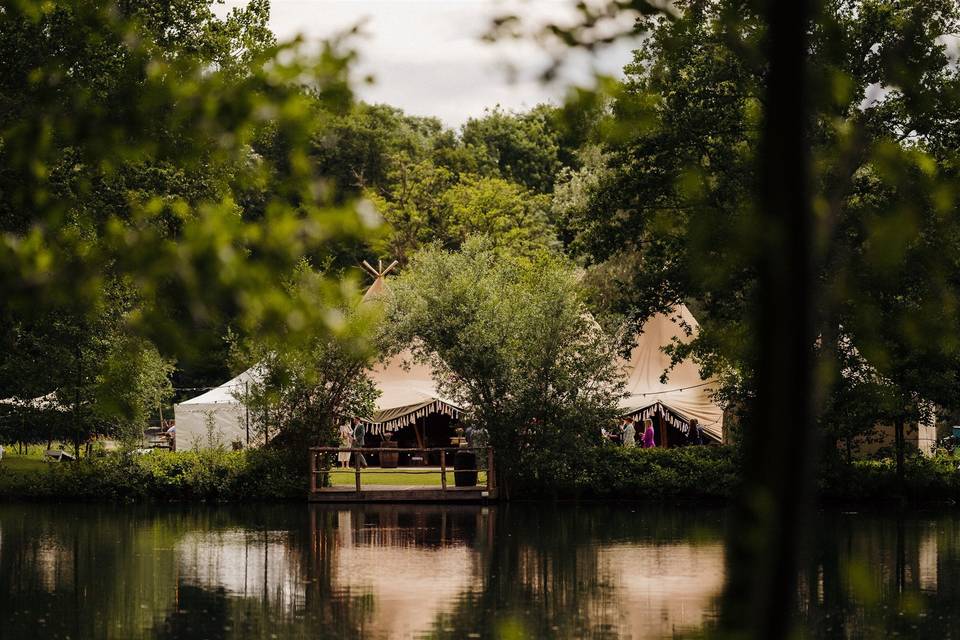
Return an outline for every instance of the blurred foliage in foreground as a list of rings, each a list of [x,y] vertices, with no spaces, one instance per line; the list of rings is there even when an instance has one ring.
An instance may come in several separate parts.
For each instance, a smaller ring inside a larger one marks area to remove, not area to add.
[[[341,327],[328,308],[344,299],[349,286],[331,279],[311,280],[309,290],[281,286],[302,258],[320,266],[329,259],[331,243],[369,232],[378,224],[373,210],[335,197],[334,182],[307,159],[307,145],[330,112],[349,106],[349,55],[334,42],[308,58],[295,43],[278,44],[266,26],[269,3],[259,0],[220,19],[207,0],[164,2],[23,2],[5,3],[0,15],[0,321],[1,372],[5,394],[30,398],[56,389],[60,403],[71,408],[76,444],[104,426],[105,411],[140,430],[144,419],[138,407],[118,405],[115,397],[99,402],[99,389],[127,386],[154,405],[169,394],[170,357],[208,346],[211,327],[217,341],[227,321],[244,331],[268,334],[283,330],[290,337],[321,334]],[[123,377],[122,360],[159,373],[141,381]]]
[[[822,426],[828,453],[836,438],[864,431],[880,421],[898,425],[928,417],[934,404],[953,408],[960,393],[960,119],[960,74],[956,63],[960,8],[954,1],[834,1],[819,2],[809,30],[807,129],[812,158],[812,205],[816,224],[813,263],[820,293],[815,308],[823,401]],[[672,12],[652,11],[637,18],[636,30],[645,34],[622,86],[613,86],[612,111],[598,124],[606,142],[602,156],[575,172],[570,196],[564,217],[569,250],[591,266],[597,304],[628,314],[640,325],[650,314],[686,301],[699,319],[700,331],[687,346],[676,345],[676,356],[694,355],[706,373],[723,378],[722,396],[734,406],[748,409],[755,398],[758,326],[767,320],[757,301],[759,252],[771,230],[763,222],[759,207],[761,136],[769,74],[765,50],[766,26],[758,8],[725,0],[689,0],[672,4]],[[576,102],[590,105],[599,98],[583,92]],[[576,43],[590,33],[562,32]],[[621,13],[646,3],[618,3]],[[611,16],[591,14],[590,20],[611,20]]]

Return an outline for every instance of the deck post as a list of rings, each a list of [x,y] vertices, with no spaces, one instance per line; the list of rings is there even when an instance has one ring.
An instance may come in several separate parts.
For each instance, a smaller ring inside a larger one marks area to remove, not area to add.
[[[355,484],[357,494],[361,493],[361,471],[360,462],[362,453],[360,449],[356,449],[354,457],[355,463]]]
[[[447,488],[446,473],[446,449],[441,449],[440,463],[441,473],[441,487],[444,492]]]
[[[487,490],[489,491],[496,487],[495,478],[494,459],[493,448],[488,446],[487,449]]]
[[[317,452],[310,450],[310,493],[317,493]]]

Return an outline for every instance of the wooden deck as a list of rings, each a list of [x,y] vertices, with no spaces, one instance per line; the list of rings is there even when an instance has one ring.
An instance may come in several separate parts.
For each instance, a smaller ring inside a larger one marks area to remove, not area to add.
[[[484,450],[486,466],[486,482],[474,486],[462,487],[452,486],[447,480],[447,473],[477,473],[477,470],[456,470],[447,465],[447,454],[458,448],[405,449],[394,449],[390,451],[407,451],[423,453],[440,452],[440,467],[401,467],[385,470],[355,466],[351,470],[355,480],[353,485],[322,486],[326,483],[323,478],[333,472],[346,471],[331,466],[329,459],[336,460],[336,454],[344,452],[370,454],[383,453],[384,449],[317,447],[310,450],[311,478],[309,496],[309,502],[362,503],[372,502],[481,503],[496,501],[498,494],[494,481],[492,448]],[[440,485],[363,483],[364,476],[370,476],[384,471],[391,474],[409,474],[413,483],[426,474],[436,473],[440,479]],[[480,450],[472,449],[480,462]]]
[[[496,489],[489,490],[485,487],[451,487],[443,489],[434,486],[412,485],[370,485],[357,492],[355,488],[347,486],[337,486],[318,489],[310,494],[309,498],[311,502],[473,502],[481,503],[496,500],[497,496]]]

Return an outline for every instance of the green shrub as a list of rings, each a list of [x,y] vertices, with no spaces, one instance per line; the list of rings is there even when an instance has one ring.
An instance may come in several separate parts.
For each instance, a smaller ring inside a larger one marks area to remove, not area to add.
[[[51,464],[49,469],[36,473],[18,473],[0,469],[0,497],[14,498],[131,501],[150,499],[176,501],[221,501],[294,499],[304,497],[307,483],[301,472],[283,452],[271,449],[252,449],[238,452],[217,450],[177,452],[155,451],[148,454],[113,453],[81,460],[77,462]]]
[[[656,448],[650,449],[626,448],[609,445],[602,445],[582,451],[578,457],[578,464],[552,468],[547,472],[531,473],[514,483],[523,497],[544,496],[654,500],[680,497],[724,499],[731,495],[737,483],[737,473],[734,449],[729,447],[688,447],[669,449]]]
[[[849,464],[833,464],[822,469],[819,479],[818,493],[823,499],[841,501],[863,501],[880,502],[898,500],[900,493],[894,459],[887,458],[879,460],[858,460]],[[960,460],[946,455],[928,457],[915,454],[905,461],[904,474],[904,498],[910,502],[960,502],[960,472],[957,467]]]
[[[306,497],[307,480],[296,456],[279,449],[265,448],[235,452],[219,450],[176,452],[155,451],[145,455],[110,453],[71,463],[56,463],[41,471],[11,471],[0,464],[0,498],[105,501],[218,501],[297,500]],[[538,498],[542,497],[661,501],[681,498],[723,500],[733,496],[739,481],[737,448],[721,446],[642,449],[606,445],[587,448],[574,457],[565,457],[526,471],[514,481],[514,498]],[[818,493],[823,500],[888,503],[900,494],[893,460],[858,460],[849,465],[833,460],[823,465],[818,476]],[[917,503],[960,501],[960,461],[945,455],[929,458],[917,455],[908,459],[905,469],[906,500]]]

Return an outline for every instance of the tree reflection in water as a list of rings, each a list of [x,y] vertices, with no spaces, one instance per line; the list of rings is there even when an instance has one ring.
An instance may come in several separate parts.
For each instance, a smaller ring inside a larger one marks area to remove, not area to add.
[[[330,507],[305,505],[183,508],[26,505],[0,505],[0,636],[16,640],[45,638],[138,639],[382,638],[387,637],[478,638],[522,637],[543,638],[667,637],[711,627],[723,579],[725,512],[675,507],[512,505],[495,507],[385,506]],[[948,637],[960,624],[960,515],[949,513],[937,515],[850,514],[826,513],[801,581],[800,614],[811,637],[868,638],[899,633],[914,637]]]
[[[714,602],[722,586],[723,556],[721,538],[722,513],[710,510],[644,509],[617,507],[571,508],[532,508],[523,504],[499,508],[490,545],[480,551],[482,568],[478,575],[479,586],[458,596],[456,608],[439,616],[430,635],[439,638],[520,636],[546,638],[664,637],[680,631],[698,629],[714,612]]]

